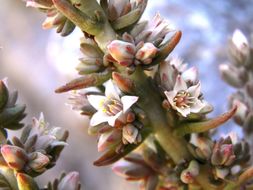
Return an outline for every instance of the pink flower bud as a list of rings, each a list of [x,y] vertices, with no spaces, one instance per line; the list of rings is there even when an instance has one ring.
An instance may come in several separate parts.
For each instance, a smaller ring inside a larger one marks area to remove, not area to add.
[[[79,190],[80,188],[80,184],[79,173],[77,172],[71,172],[67,174],[60,182],[58,186],[58,190]]]
[[[114,40],[107,46],[108,50],[111,55],[118,63],[122,65],[127,66],[131,65],[133,62],[134,57],[136,49],[134,45],[130,43],[118,40]]]
[[[21,170],[24,166],[28,160],[28,157],[26,153],[22,148],[15,146],[8,145],[4,145],[1,149],[1,152],[4,159],[10,168],[14,169],[15,170]]]
[[[154,58],[157,53],[158,49],[151,43],[145,43],[137,52],[135,56],[136,58],[137,59],[141,61],[145,64],[150,64],[152,62],[152,58]]]
[[[39,152],[36,152],[33,154],[34,158],[35,159],[30,160],[29,165],[34,171],[39,172],[43,172],[47,169],[44,167],[46,167],[50,161],[48,157],[45,155]]]

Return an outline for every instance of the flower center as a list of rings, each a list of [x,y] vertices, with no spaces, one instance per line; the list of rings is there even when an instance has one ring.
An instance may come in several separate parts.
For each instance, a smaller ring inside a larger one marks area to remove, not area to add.
[[[114,116],[118,113],[123,110],[123,106],[121,102],[119,100],[113,99],[110,99],[106,100],[103,104],[103,112],[104,112],[109,116]]]
[[[181,108],[189,108],[193,103],[194,105],[194,100],[195,98],[190,95],[191,94],[183,90],[182,90],[180,91],[176,94],[176,95],[173,100],[175,106]]]

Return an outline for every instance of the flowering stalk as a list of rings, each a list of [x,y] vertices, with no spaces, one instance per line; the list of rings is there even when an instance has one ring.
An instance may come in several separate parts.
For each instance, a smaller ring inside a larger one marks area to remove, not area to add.
[[[140,181],[140,189],[152,190],[177,189],[199,189],[212,190],[225,189],[233,184],[230,189],[247,188],[249,184],[244,180],[239,179],[247,169],[250,157],[249,152],[249,146],[245,141],[238,142],[229,137],[213,140],[210,130],[218,127],[232,117],[236,111],[244,114],[245,107],[235,104],[229,112],[215,118],[209,119],[207,114],[212,111],[212,106],[204,100],[196,68],[188,68],[180,58],[167,58],[179,41],[182,34],[171,27],[169,23],[158,14],[148,22],[140,20],[148,0],[137,0],[133,1],[127,0],[103,0],[99,1],[87,0],[48,0],[59,12],[83,31],[84,35],[81,41],[81,50],[83,54],[77,69],[81,76],[56,90],[56,92],[63,92],[74,90],[76,95],[70,97],[70,103],[74,109],[91,118],[88,133],[98,136],[98,151],[103,152],[101,157],[93,163],[98,166],[108,165],[120,160],[113,168],[115,172],[130,180]],[[231,80],[231,85],[240,86],[244,81],[243,72],[237,73],[234,68],[233,76],[240,76],[242,81]],[[18,165],[13,165],[8,162],[10,167],[19,170],[26,164],[17,159]],[[243,60],[247,49],[243,49],[238,60]],[[166,37],[169,33],[173,35],[165,42]],[[96,86],[96,90],[86,88]],[[32,0],[38,4],[39,0]],[[4,147],[3,154],[7,153]],[[8,160],[13,161],[12,156]],[[228,76],[228,72],[223,75]]]

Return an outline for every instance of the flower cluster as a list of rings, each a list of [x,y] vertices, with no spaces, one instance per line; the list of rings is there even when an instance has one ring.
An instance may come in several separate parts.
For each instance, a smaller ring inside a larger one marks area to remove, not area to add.
[[[250,159],[249,149],[249,145],[245,141],[237,142],[235,136],[231,135],[225,138],[221,138],[217,141],[213,141],[208,138],[199,136],[195,137],[192,141],[193,145],[192,143],[189,147],[190,152],[191,151],[195,158],[201,162],[208,162],[212,165],[213,175],[213,179],[231,179],[237,177],[240,173],[244,165],[247,164]]]
[[[16,171],[21,171],[33,176],[39,175],[55,165],[55,163],[58,158],[61,151],[66,144],[65,142],[68,136],[68,131],[63,131],[58,127],[53,128],[49,129],[47,124],[44,119],[42,114],[38,121],[35,117],[33,120],[33,125],[25,128],[20,139],[16,137],[13,138],[13,144],[9,145],[3,145],[1,148],[1,155],[4,161],[8,167]]]
[[[251,46],[246,38],[240,30],[236,30],[233,35],[229,42],[229,56],[231,63],[229,64],[225,63],[220,65],[219,69],[222,77],[227,83],[233,87],[239,89],[234,93],[230,97],[230,106],[237,105],[238,107],[237,112],[234,117],[235,122],[239,125],[242,126],[245,131],[250,133],[252,132],[253,114],[253,103],[252,99],[253,95],[253,84],[252,80],[253,78],[252,65],[253,53],[252,55],[253,50]]]
[[[159,52],[162,47],[160,45],[167,34],[172,31],[172,29],[167,21],[162,19],[158,13],[152,20],[148,22],[144,22],[139,24],[134,27],[130,34],[124,33],[121,40],[115,40],[111,42],[108,46],[108,53],[105,57],[106,62],[110,62],[119,64],[123,66],[132,67],[138,65],[145,65],[147,66],[151,64],[154,59],[158,56]]]

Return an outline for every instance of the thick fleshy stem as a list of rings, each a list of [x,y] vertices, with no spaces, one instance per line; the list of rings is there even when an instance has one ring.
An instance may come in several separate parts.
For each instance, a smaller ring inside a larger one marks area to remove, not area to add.
[[[147,114],[156,137],[160,144],[171,157],[175,163],[179,163],[183,160],[190,160],[191,156],[186,147],[186,143],[184,139],[179,137],[174,136],[172,132],[172,128],[167,121],[165,112],[162,107],[162,101],[160,97],[156,92],[149,80],[141,68],[137,68],[136,71],[129,77],[135,82],[135,93],[139,98],[138,103],[143,110],[147,110]]]
[[[91,35],[93,35],[100,48],[105,52],[106,52],[107,46],[112,40],[116,39],[116,34],[110,25],[101,6],[96,2],[98,1],[92,0],[87,1],[85,0],[80,0],[78,5],[74,6],[69,1],[65,0],[53,0],[53,2],[56,8],[64,15],[70,20],[74,23],[83,31]],[[80,7],[80,9],[76,8],[76,7]]]

